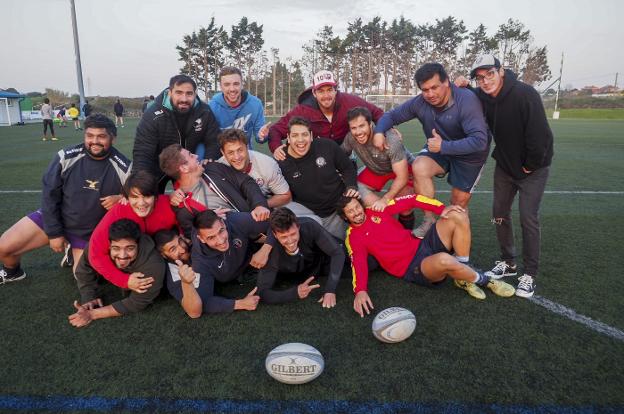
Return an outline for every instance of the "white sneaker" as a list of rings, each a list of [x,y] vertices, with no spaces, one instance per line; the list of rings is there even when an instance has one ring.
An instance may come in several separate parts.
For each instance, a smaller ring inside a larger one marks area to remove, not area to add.
[[[530,298],[533,296],[535,288],[533,277],[529,275],[525,274],[518,278],[519,282],[515,292],[516,296],[519,296],[525,298]]]

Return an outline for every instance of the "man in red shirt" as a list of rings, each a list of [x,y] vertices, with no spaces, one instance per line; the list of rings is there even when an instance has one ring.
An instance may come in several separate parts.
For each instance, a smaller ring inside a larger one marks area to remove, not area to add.
[[[515,290],[511,285],[494,280],[475,270],[468,265],[471,240],[470,226],[468,216],[462,207],[454,205],[445,207],[440,201],[419,195],[409,195],[390,200],[383,212],[376,212],[369,208],[365,209],[359,200],[355,198],[344,197],[338,202],[337,211],[350,224],[346,234],[345,244],[351,259],[355,297],[354,302],[354,310],[363,317],[365,312],[369,314],[373,306],[367,290],[369,268],[367,260],[369,255],[373,256],[384,270],[391,275],[421,285],[433,287],[443,282],[448,274],[454,279],[456,286],[465,290],[476,299],[485,299],[485,294],[480,287],[487,287],[499,296],[507,297],[514,296]],[[414,208],[418,208],[438,215],[443,219],[434,224],[422,240],[412,236],[411,232],[405,229],[392,215]]]

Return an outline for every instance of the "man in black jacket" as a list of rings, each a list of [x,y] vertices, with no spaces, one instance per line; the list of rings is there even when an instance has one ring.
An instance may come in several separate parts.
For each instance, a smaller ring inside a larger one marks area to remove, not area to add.
[[[516,193],[519,193],[519,210],[522,229],[524,274],[519,279],[516,295],[527,298],[532,297],[535,289],[534,280],[538,272],[540,249],[540,233],[539,208],[547,181],[553,152],[553,136],[547,121],[544,108],[540,96],[534,88],[517,80],[515,73],[502,67],[498,59],[491,55],[484,55],[477,58],[471,70],[471,77],[475,79],[479,88],[474,91],[482,102],[489,127],[494,137],[496,145],[492,155],[496,162],[494,177],[493,221],[496,226],[496,232],[501,251],[501,261],[497,261],[493,269],[485,273],[488,277],[497,278],[517,275],[516,255],[511,214],[511,209]],[[457,86],[467,86],[469,81],[461,76],[456,81]]]
[[[192,152],[196,152],[198,145],[202,143],[205,150],[204,158],[216,160],[221,156],[217,141],[219,126],[210,108],[197,97],[195,81],[186,75],[177,75],[171,78],[168,89],[166,89],[156,98],[154,103],[145,112],[137,128],[133,152],[134,170],[146,170],[159,178],[159,190],[163,193],[169,178],[159,169],[158,157],[164,148],[172,144],[178,144]]]

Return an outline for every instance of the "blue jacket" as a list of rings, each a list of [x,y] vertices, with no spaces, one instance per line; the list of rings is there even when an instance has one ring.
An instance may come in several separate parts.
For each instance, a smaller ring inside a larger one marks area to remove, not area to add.
[[[467,162],[482,164],[486,161],[489,151],[491,139],[479,99],[471,91],[451,85],[452,95],[448,105],[440,111],[425,101],[422,95],[418,95],[383,115],[376,125],[374,132],[385,132],[394,126],[416,118],[421,122],[425,137],[431,137],[433,128],[443,138],[440,154],[452,156]]]
[[[234,108],[229,106],[226,102],[221,92],[217,94],[210,100],[209,105],[217,120],[221,130],[232,128],[243,130],[247,135],[249,142],[249,148],[252,149],[252,137],[255,137],[256,142],[260,143],[265,142],[259,139],[259,131],[265,123],[263,104],[259,99],[246,91],[243,90],[240,105]]]

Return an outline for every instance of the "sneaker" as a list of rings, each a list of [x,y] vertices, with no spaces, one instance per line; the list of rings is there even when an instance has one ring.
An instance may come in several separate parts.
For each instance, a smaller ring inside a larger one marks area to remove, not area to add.
[[[501,296],[504,298],[508,298],[512,296],[516,293],[516,289],[508,283],[503,282],[502,280],[490,279],[487,285],[488,289],[490,289],[497,296]]]
[[[47,141],[47,137],[43,137],[42,140],[43,141]]]
[[[65,268],[63,267],[67,267],[69,268],[73,267],[73,255],[71,249],[71,245],[67,244],[65,251],[64,257],[62,259],[60,263],[60,267]]]
[[[7,283],[21,280],[25,278],[26,274],[23,270],[19,273],[15,275],[9,275],[6,270],[4,268],[0,269],[0,285]]]
[[[501,261],[496,261],[494,267],[490,270],[485,272],[485,275],[493,279],[499,279],[503,277],[512,276],[517,275],[517,265],[515,264],[511,265],[503,260]]]
[[[415,229],[412,230],[412,234],[414,237],[422,239],[426,234],[435,222],[435,220],[424,219],[422,223]]]
[[[54,141],[58,141],[58,138],[54,137],[52,137],[51,140]]]
[[[486,298],[484,291],[478,286],[474,283],[462,280],[456,279],[454,281],[455,286],[468,292],[469,295],[478,300],[482,300]]]
[[[525,298],[530,298],[533,296],[535,288],[533,277],[529,275],[525,274],[518,278],[519,282],[517,288],[515,292],[516,296],[519,296]]]

